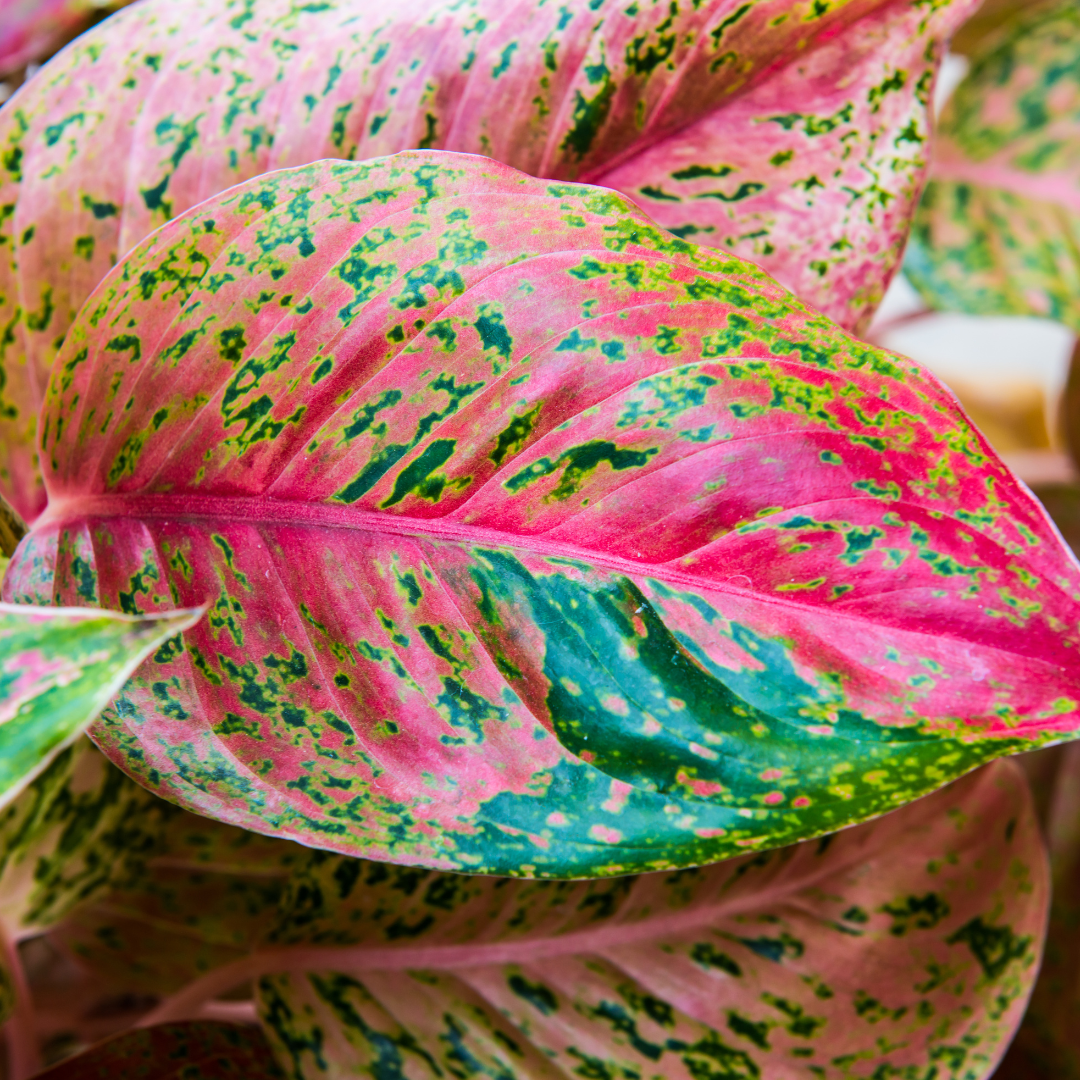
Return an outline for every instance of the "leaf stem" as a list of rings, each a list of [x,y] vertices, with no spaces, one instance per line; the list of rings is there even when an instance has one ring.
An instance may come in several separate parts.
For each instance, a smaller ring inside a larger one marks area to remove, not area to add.
[[[0,553],[9,558],[13,555],[18,544],[28,531],[27,525],[15,509],[0,494]]]

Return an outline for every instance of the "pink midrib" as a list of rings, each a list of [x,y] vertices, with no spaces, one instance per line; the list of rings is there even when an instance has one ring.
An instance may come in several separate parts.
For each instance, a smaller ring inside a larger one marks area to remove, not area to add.
[[[61,497],[51,496],[46,510],[35,522],[29,536],[47,527],[78,523],[89,518],[127,518],[169,520],[245,521],[254,523],[346,529],[388,535],[416,537],[433,541],[499,549],[515,549],[532,555],[577,561],[633,579],[646,578],[693,591],[719,593],[752,605],[771,605],[812,617],[846,621],[854,627],[868,624],[878,626],[878,621],[861,613],[845,611],[839,606],[826,610],[808,603],[768,595],[756,589],[733,584],[733,580],[748,578],[741,572],[722,580],[689,573],[670,562],[641,562],[571,543],[437,518],[422,519],[357,509],[349,506],[265,497],[217,496],[186,492],[182,494],[119,494]],[[920,631],[929,637],[940,637],[940,632]],[[907,626],[904,633],[920,633]]]
[[[669,563],[640,562],[565,542],[437,518],[421,519],[358,509],[342,505],[261,497],[138,494],[134,495],[99,495],[50,499],[48,508],[34,524],[32,533],[47,527],[76,523],[85,519],[125,517],[184,520],[205,518],[220,522],[241,521],[299,526],[339,528],[381,534],[408,536],[471,546],[520,549],[535,555],[576,560],[632,577],[646,576],[685,587],[730,592],[759,602],[772,600],[753,591],[688,573]]]
[[[698,905],[683,911],[624,923],[610,922],[601,927],[550,936],[506,942],[400,947],[333,947],[305,945],[264,950],[220,967],[197,979],[142,1019],[139,1026],[147,1026],[191,1015],[200,1004],[248,980],[279,973],[299,973],[322,970],[356,972],[457,969],[537,962],[570,955],[586,955],[644,942],[662,940],[716,924],[721,919],[759,910],[776,900],[797,902],[797,896],[825,878],[838,875],[864,855],[860,848],[839,866],[827,859],[795,885],[789,881],[724,902]]]

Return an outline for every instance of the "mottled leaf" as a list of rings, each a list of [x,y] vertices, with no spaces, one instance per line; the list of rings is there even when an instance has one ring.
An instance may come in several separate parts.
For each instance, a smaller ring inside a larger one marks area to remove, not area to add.
[[[73,37],[84,30],[110,9],[118,8],[131,0],[4,0],[0,13],[0,78],[9,76],[32,63],[40,63]]]
[[[0,1021],[9,1019],[18,1006],[27,1007],[26,993],[11,945],[58,922],[81,903],[145,876],[143,861],[157,850],[164,823],[177,811],[128,779],[99,753],[88,740],[82,738],[56,756],[50,765],[13,801],[0,811],[0,938],[8,947],[0,962]],[[21,1048],[31,1061],[37,1055],[32,1036],[22,1032]],[[12,1022],[25,1025],[30,1013]]]
[[[6,806],[67,746],[83,732],[149,654],[192,625],[202,614],[202,610],[165,613],[159,616],[132,616],[81,608],[34,608],[0,603],[0,808]]]
[[[175,992],[206,972],[243,957],[263,946],[281,921],[281,906],[291,872],[310,858],[308,850],[290,842],[271,838],[179,811],[163,827],[152,854],[114,888],[90,902],[79,905],[50,931],[50,940],[92,972],[95,980],[123,992],[159,996]]]
[[[428,1080],[443,1076],[482,1076],[506,1079],[637,1077],[641,1080],[728,1080],[899,1077],[975,1080],[989,1076],[1020,1019],[1036,971],[1049,893],[1046,860],[1026,784],[1012,763],[999,763],[880,820],[816,842],[694,870],[593,882],[524,882],[424,871],[315,853],[293,876],[276,945],[204,978],[164,1006],[161,1014],[194,1008],[204,997],[256,976],[262,1020],[287,1075],[300,1079],[355,1076]]]
[[[40,1080],[137,1080],[269,1080],[281,1076],[265,1039],[257,1028],[204,1020],[181,1022],[134,1030],[114,1037],[39,1074]]]
[[[1080,768],[1080,745],[1074,743],[1020,758],[1043,805],[1041,814],[1050,854],[1052,897],[1043,958],[1031,1001],[1015,1039],[996,1076],[1001,1080],[1076,1080],[1080,1075],[1080,1033],[1075,1022],[1080,999],[1076,976],[1080,959]]]
[[[1039,4],[976,43],[970,71],[945,110],[935,148],[933,172],[919,209],[905,262],[905,272],[929,304],[937,307],[974,313],[1037,315],[1059,320],[1080,331],[1080,35],[1080,12],[1073,3]]]
[[[539,176],[599,183],[622,189],[671,230],[750,257],[847,327],[865,325],[894,270],[926,167],[927,105],[944,40],[978,0],[693,0],[572,0],[556,5],[524,0],[397,0],[393,5],[347,0],[298,5],[291,0],[147,0],[88,35],[38,76],[0,116],[1,235],[8,246],[0,265],[3,395],[0,399],[0,485],[28,518],[43,504],[30,445],[36,410],[54,356],[80,305],[118,256],[171,216],[260,172],[328,157],[362,159],[415,147],[482,153]]]
[[[912,363],[859,343],[747,264],[671,237],[610,191],[538,181],[481,158],[413,152],[366,165],[326,162],[246,183],[154,233],[107,277],[69,336],[55,371],[41,428],[51,506],[20,546],[4,581],[7,600],[104,605],[133,612],[207,602],[209,616],[152,657],[91,732],[109,756],[144,785],[201,814],[340,852],[443,869],[564,876],[620,873],[698,863],[831,831],[907,802],[988,759],[1075,732],[1078,569],[1042,512],[969,425],[949,394]]]

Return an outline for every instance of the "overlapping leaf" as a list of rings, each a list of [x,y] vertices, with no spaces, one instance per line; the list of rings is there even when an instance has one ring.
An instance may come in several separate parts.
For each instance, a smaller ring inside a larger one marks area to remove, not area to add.
[[[0,13],[0,79],[9,76],[32,63],[39,63],[46,59],[67,41],[96,21],[107,9],[119,7],[131,0],[5,0]]]
[[[1049,892],[1046,862],[1027,788],[1014,765],[998,763],[918,803],[823,841],[688,871],[598,882],[518,882],[410,869],[314,853],[293,872],[279,927],[252,956],[211,974],[168,1002],[162,1012],[197,1011],[201,999],[256,976],[262,1020],[289,1077],[404,1076],[417,1080],[464,1074],[518,1080],[575,1076],[660,1080],[904,1076],[975,1080],[989,1075],[1020,1018],[1036,970]],[[185,932],[182,914],[146,910],[134,916],[166,929],[165,947]]]
[[[126,615],[82,608],[35,608],[0,603],[0,808],[5,806],[67,746],[85,730],[146,657],[196,621],[202,611],[171,612],[156,617]]]
[[[280,923],[290,875],[311,858],[308,850],[288,841],[273,839],[179,811],[163,825],[152,853],[112,889],[77,907],[50,931],[50,939],[92,972],[95,982],[117,992],[161,996],[182,990],[188,983],[212,970],[245,957],[264,947]]]
[[[9,943],[49,928],[81,903],[142,876],[142,860],[156,851],[164,824],[175,810],[143,789],[116,769],[84,738],[60,753],[17,799],[0,811],[0,934]],[[16,1005],[16,984],[5,956],[0,974],[0,1020],[8,1019]]]
[[[943,41],[977,0],[784,0],[620,3],[615,0],[572,0],[558,5],[522,0],[400,0],[389,7],[366,0],[336,0],[300,6],[291,0],[205,0],[177,5],[170,0],[147,0],[89,35],[46,69],[0,116],[6,257],[0,261],[0,326],[4,327],[0,484],[28,518],[40,510],[41,493],[32,458],[32,424],[52,360],[81,303],[118,256],[169,217],[259,172],[328,157],[362,159],[414,147],[483,153],[540,176],[596,182],[622,189],[674,232],[751,257],[846,326],[867,321],[894,270],[926,166],[927,103]]]
[[[979,42],[972,53],[972,69],[946,108],[936,146],[932,177],[918,212],[905,264],[908,276],[932,306],[975,313],[1018,314],[1051,317],[1080,331],[1080,35],[1080,14],[1072,3],[1037,4]]]
[[[149,661],[92,734],[117,764],[172,801],[241,826],[352,854],[447,869],[544,875],[613,874],[697,863],[830,831],[902,804],[989,758],[1075,732],[1078,570],[1038,506],[995,458],[946,393],[913,365],[855,341],[745,263],[673,239],[610,191],[541,182],[479,158],[413,152],[363,166],[329,162],[270,175],[234,189],[154,234],[112,273],[87,306],[59,358],[42,427],[51,508],[20,547],[5,579],[6,599],[146,609],[209,602],[209,617]]]
[[[39,1074],[42,1080],[113,1080],[120,1075],[128,1080],[273,1080],[281,1075],[261,1033],[252,1027],[211,1021],[188,1021],[125,1032]]]

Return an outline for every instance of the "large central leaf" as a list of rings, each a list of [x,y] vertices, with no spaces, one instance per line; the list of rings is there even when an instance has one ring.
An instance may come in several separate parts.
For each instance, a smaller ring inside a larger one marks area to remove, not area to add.
[[[4,584],[6,599],[103,604],[132,612],[208,602],[211,611],[175,651],[160,650],[91,732],[112,759],[150,788],[205,814],[345,852],[447,869],[546,875],[608,874],[702,862],[831,830],[898,806],[989,758],[1076,731],[1080,574],[1043,514],[971,428],[949,395],[912,364],[856,342],[746,263],[671,238],[611,191],[541,182],[479,158],[415,152],[364,165],[326,162],[249,181],[156,232],[115,269],[84,308],[57,363],[41,428],[51,506],[18,550]]]

